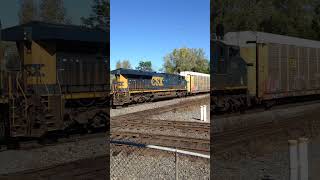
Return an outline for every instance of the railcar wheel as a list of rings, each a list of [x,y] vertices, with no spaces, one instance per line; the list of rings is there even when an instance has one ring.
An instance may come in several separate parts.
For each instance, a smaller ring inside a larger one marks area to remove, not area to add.
[[[276,103],[275,101],[266,101],[263,103],[265,110],[268,110],[272,108]]]
[[[107,120],[108,120],[108,116],[107,114],[103,112],[100,112],[96,114],[95,115],[92,119],[90,119],[87,126],[88,128],[88,132],[90,133],[104,126],[106,126]]]

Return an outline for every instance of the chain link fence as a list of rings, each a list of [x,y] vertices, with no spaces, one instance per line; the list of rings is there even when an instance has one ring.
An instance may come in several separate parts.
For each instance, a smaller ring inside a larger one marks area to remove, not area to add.
[[[210,179],[210,161],[209,156],[196,153],[192,153],[184,151],[169,148],[121,141],[111,141],[110,148],[110,176],[112,180],[139,179],[164,179],[168,180],[181,179]]]

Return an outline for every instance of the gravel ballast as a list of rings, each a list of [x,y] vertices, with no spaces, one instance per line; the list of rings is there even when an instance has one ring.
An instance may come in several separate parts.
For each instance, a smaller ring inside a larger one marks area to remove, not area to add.
[[[208,103],[210,98],[211,97],[207,94],[203,94],[205,95],[200,95],[187,97],[183,98],[178,98],[166,100],[161,100],[163,101],[145,103],[133,105],[134,106],[125,107],[118,109],[110,109],[110,117],[118,116],[131,113],[147,110],[151,109],[155,109],[161,107],[177,104],[183,102],[187,100],[195,100],[199,99],[208,98]],[[199,110],[200,112],[200,109]]]
[[[176,167],[177,169],[179,179],[209,179],[210,173],[210,160],[204,158],[194,157],[187,155],[178,154],[177,159],[177,167],[175,161],[175,153],[158,150],[128,146],[112,146],[111,153],[111,179],[154,179],[175,179]]]
[[[53,146],[48,146],[40,148],[33,149],[27,150],[9,150],[0,152],[0,174],[5,174],[23,171],[33,169],[41,168],[54,165],[63,163],[70,162],[82,159],[99,156],[106,155],[107,144],[106,143],[106,137],[100,137],[91,139],[81,140],[74,142],[65,143]]]

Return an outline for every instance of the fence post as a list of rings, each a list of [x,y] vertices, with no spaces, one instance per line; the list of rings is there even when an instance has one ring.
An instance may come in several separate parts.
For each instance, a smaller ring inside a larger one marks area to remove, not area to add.
[[[290,159],[290,180],[298,180],[298,159],[297,144],[297,140],[289,140],[289,151],[290,155],[289,153]]]
[[[207,120],[206,113],[207,113],[206,109],[207,105],[204,105],[203,112],[204,116],[203,114],[203,121],[206,122]]]
[[[300,175],[300,179],[303,180],[307,180],[308,178],[308,143],[308,139],[306,138],[299,138],[299,161]]]
[[[203,115],[204,117],[203,110],[204,108],[201,104],[200,109],[201,113],[201,117],[200,119],[202,122],[204,118]]]
[[[177,151],[177,147],[175,150],[175,180],[178,180],[178,164]]]

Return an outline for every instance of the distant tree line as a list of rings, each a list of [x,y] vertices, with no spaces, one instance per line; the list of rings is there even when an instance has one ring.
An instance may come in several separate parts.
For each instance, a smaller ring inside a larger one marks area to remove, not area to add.
[[[209,66],[209,61],[205,56],[203,49],[180,48],[178,48],[167,54],[164,58],[164,62],[163,67],[159,70],[168,73],[178,73],[182,71],[191,71],[205,73],[210,73]],[[136,70],[149,71],[153,71],[152,64],[152,62],[148,60],[140,60],[139,65],[135,68]],[[133,69],[129,61],[130,60],[119,60],[116,64],[116,69],[120,68]]]
[[[132,69],[132,68],[131,64],[129,60],[121,60],[123,61],[120,60],[118,61],[117,61],[116,65],[116,69],[122,68],[127,69]]]
[[[236,31],[244,31],[248,30],[253,31],[259,31],[277,34],[292,36],[309,39],[320,40],[320,0],[271,0],[267,1],[261,0],[214,0],[211,4],[211,33],[215,33],[218,24],[223,24],[225,32]]]
[[[86,26],[88,27],[95,28],[99,28],[107,31],[110,26],[110,0],[94,0],[91,9],[92,7],[92,12],[88,18],[82,17],[81,18],[82,23]]]
[[[153,71],[152,66],[152,62],[147,60],[142,60],[138,63],[140,64],[135,68],[136,70],[147,71]],[[129,60],[119,60],[118,62],[117,60],[116,67],[117,69],[121,68],[128,69],[133,69]]]
[[[164,57],[164,62],[163,69],[168,73],[179,73],[182,71],[191,71],[205,73],[209,73],[209,61],[210,60],[206,59],[205,54],[203,49],[189,48],[178,48],[180,49],[175,49]]]
[[[64,6],[64,1],[62,0],[40,0],[40,1],[39,5],[36,0],[20,0],[20,8],[18,13],[19,19],[19,23],[22,24],[32,21],[36,20],[37,21],[41,21],[51,23],[55,23],[70,24],[72,19],[67,16],[66,8]]]
[[[64,0],[20,0],[19,3],[20,8],[18,14],[20,24],[24,24],[34,20],[39,21],[51,23],[66,24],[70,24],[72,23],[71,19],[68,15],[64,4]],[[105,30],[109,29],[110,21],[110,0],[91,0],[92,4],[91,9],[92,11],[89,17],[82,17],[80,18],[83,25],[90,28],[99,28]]]

